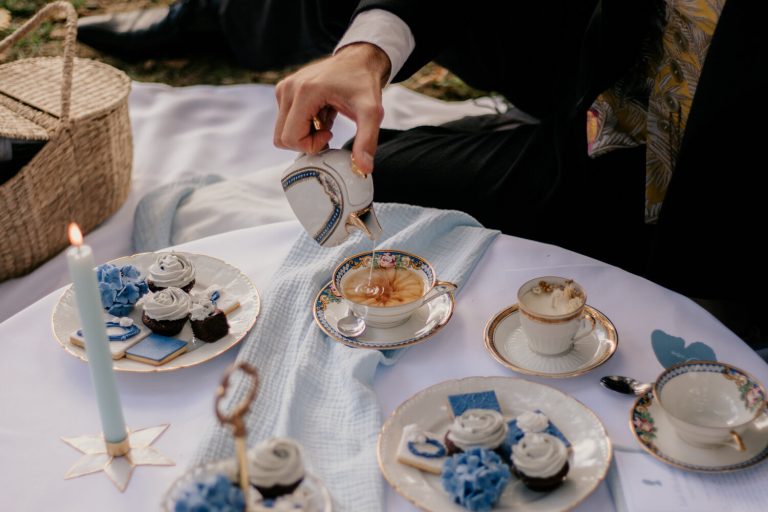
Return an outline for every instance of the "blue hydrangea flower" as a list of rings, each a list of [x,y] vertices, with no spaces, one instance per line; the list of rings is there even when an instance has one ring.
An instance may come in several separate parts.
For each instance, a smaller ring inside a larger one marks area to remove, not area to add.
[[[472,511],[486,512],[491,511],[494,505],[498,500],[511,477],[510,470],[497,454],[490,450],[479,448],[472,448],[466,452],[455,455],[445,461],[441,478],[444,490],[449,493],[454,502]]]
[[[119,268],[109,263],[97,266],[97,276],[102,304],[109,314],[122,317],[127,315],[141,296],[148,292],[148,287],[145,281],[140,279],[140,274],[137,268],[132,265],[126,265]]]
[[[174,507],[174,512],[241,512],[245,510],[245,502],[242,490],[222,474],[217,474],[206,477],[189,485],[180,492]]]

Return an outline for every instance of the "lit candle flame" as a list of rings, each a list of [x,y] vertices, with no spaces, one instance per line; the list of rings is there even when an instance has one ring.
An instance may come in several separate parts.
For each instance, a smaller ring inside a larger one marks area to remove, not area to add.
[[[68,225],[68,235],[70,243],[75,246],[80,247],[83,242],[83,236],[81,231],[79,227],[76,223],[73,222]]]

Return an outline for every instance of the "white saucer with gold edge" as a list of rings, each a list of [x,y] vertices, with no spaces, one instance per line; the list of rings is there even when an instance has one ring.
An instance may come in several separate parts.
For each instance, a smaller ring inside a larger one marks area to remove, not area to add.
[[[601,421],[589,408],[570,396],[552,387],[520,379],[505,377],[472,377],[463,379],[447,381],[437,384],[418,393],[399,406],[382,426],[378,441],[377,454],[381,470],[389,484],[400,494],[419,508],[432,512],[464,512],[468,509],[454,503],[442,487],[440,477],[397,462],[397,449],[405,426],[416,423],[420,430],[432,432],[442,439],[453,419],[448,400],[450,395],[494,390],[504,417],[514,417],[526,411],[541,410],[572,444],[573,455],[569,462],[570,468],[564,484],[550,492],[541,493],[530,490],[514,477],[510,480],[493,510],[498,511],[519,511],[546,512],[570,510],[587,498],[605,478],[612,456],[611,442]]]
[[[529,375],[554,378],[567,378],[583,374],[603,364],[614,354],[618,347],[618,336],[615,326],[603,313],[588,305],[584,308],[595,320],[595,328],[591,333],[574,342],[573,347],[564,353],[550,356],[537,353],[530,349],[526,335],[521,326],[519,305],[513,304],[493,316],[486,324],[484,338],[486,349],[499,363],[516,372]]]
[[[207,255],[179,252],[187,257],[196,269],[196,281],[193,291],[201,291],[212,285],[219,285],[222,290],[222,302],[237,300],[241,305],[226,316],[230,327],[229,333],[213,343],[209,343],[197,341],[193,348],[160,366],[156,366],[125,358],[114,360],[113,367],[116,371],[147,373],[172,371],[197,365],[216,357],[238,344],[252,328],[260,311],[260,297],[254,284],[241,270],[219,259]],[[70,335],[79,328],[73,289],[68,286],[54,307],[52,318],[52,328],[56,340],[67,352],[83,361],[88,360],[84,349],[74,345],[69,341]],[[132,264],[140,269],[142,278],[146,276],[148,268],[155,261],[156,253],[141,253],[130,256],[122,257],[108,262],[117,266]],[[181,332],[174,337],[190,342],[193,338],[191,326],[188,321]],[[142,308],[137,305],[128,316],[138,325],[143,325],[141,320]]]
[[[336,341],[352,347],[374,349],[393,349],[402,348],[423,342],[441,330],[448,322],[452,316],[455,308],[455,300],[452,292],[446,293],[423,305],[413,312],[406,322],[396,327],[384,328],[379,328],[368,326],[362,334],[355,338],[346,337],[337,328],[338,321],[349,314],[349,308],[334,289],[330,281],[320,290],[313,303],[313,313],[315,321],[322,331]]]
[[[696,446],[683,441],[676,432],[665,412],[656,401],[651,390],[636,400],[630,412],[629,425],[634,436],[644,450],[661,461],[681,469],[692,471],[712,473],[732,472],[749,468],[768,459],[768,430],[759,431],[750,427],[740,435],[745,447],[745,451],[738,451],[727,445],[708,447]]]

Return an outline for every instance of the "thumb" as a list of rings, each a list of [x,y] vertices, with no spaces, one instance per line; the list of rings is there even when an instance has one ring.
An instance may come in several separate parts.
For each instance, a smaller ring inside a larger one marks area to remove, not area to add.
[[[361,110],[358,114],[356,121],[357,125],[357,133],[353,144],[352,155],[353,160],[357,168],[365,174],[370,174],[373,170],[373,156],[376,151],[380,127],[383,116],[383,109],[380,104],[373,107]]]

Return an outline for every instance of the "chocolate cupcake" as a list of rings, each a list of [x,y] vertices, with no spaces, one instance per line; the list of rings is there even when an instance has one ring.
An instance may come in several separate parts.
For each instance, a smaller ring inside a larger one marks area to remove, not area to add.
[[[195,337],[206,342],[214,342],[226,335],[229,331],[229,325],[226,316],[223,311],[217,308],[206,297],[203,301],[197,298],[193,298],[190,311],[190,322]]]
[[[149,329],[158,334],[166,336],[172,336],[177,334],[181,331],[189,316],[190,306],[190,297],[179,288],[171,287],[155,293],[148,294],[143,300],[143,310],[142,321]]]
[[[186,256],[180,253],[165,253],[157,255],[155,262],[149,268],[146,281],[149,288],[153,292],[163,290],[172,287],[177,287],[188,293],[195,284],[196,273],[194,265],[188,260]]]
[[[498,411],[487,409],[471,409],[466,411],[460,416],[456,417],[446,434],[444,440],[446,449],[449,455],[465,452],[473,448],[482,448],[495,451],[505,461],[509,459],[509,450],[506,441],[508,426],[503,417]]]
[[[544,433],[527,433],[517,444],[513,446],[511,459],[513,472],[527,487],[535,491],[544,492],[551,491],[557,487],[564,481],[569,470],[568,453],[566,446],[560,439],[552,435]]]
[[[294,441],[287,438],[272,438],[257,444],[249,453],[249,477],[251,485],[259,492],[264,499],[274,499],[294,492],[303,480],[305,473],[300,446]]]

